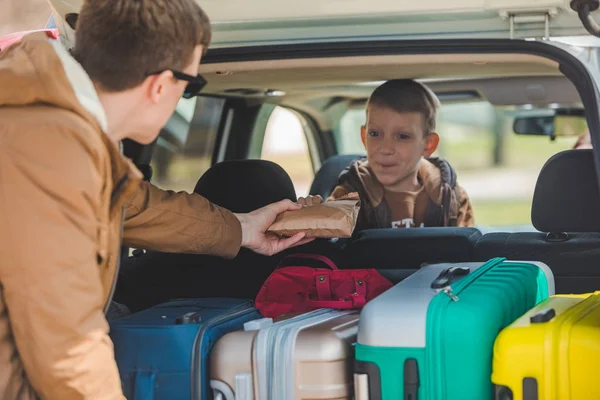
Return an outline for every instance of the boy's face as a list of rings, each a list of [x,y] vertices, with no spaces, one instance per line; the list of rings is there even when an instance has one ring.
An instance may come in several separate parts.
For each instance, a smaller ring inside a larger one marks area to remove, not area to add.
[[[430,157],[436,149],[439,141],[437,133],[425,133],[423,116],[419,113],[413,112],[397,112],[385,106],[371,105],[367,111],[367,123],[362,129],[361,136],[367,151],[369,165],[382,185],[392,191],[402,191],[406,182],[415,181],[419,163],[422,157]]]
[[[140,122],[143,126],[137,130],[139,133],[130,137],[141,144],[147,144],[154,141],[173,113],[177,104],[181,98],[188,82],[175,79],[171,71],[166,71],[160,74],[148,77],[142,86],[145,93],[145,102],[146,106],[142,107]],[[203,50],[203,46],[197,45],[192,56],[192,62],[179,72],[194,76],[198,74],[199,66]]]

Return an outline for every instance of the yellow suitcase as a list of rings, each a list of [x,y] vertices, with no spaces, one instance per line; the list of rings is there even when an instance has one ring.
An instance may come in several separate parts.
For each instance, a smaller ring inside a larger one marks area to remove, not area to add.
[[[492,381],[495,385],[495,399],[530,400],[581,400],[600,399],[600,291],[593,293],[578,295],[559,295],[553,296],[542,302],[499,333],[494,348]]]

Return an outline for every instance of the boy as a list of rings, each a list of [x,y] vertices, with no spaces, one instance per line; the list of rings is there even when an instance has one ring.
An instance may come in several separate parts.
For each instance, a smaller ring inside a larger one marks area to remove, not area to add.
[[[338,199],[356,191],[363,202],[356,229],[430,227],[444,227],[448,226],[469,227],[474,226],[473,210],[465,190],[456,184],[456,174],[447,161],[430,157],[438,147],[439,137],[435,130],[439,100],[428,88],[412,80],[391,80],[378,87],[371,96],[367,105],[367,123],[361,129],[361,137],[367,152],[367,157],[352,164],[340,175],[339,183],[328,200]],[[297,199],[299,203],[305,205],[317,204],[323,201],[320,196]]]
[[[195,97],[205,82],[197,76],[200,60],[210,40],[210,22],[194,0],[86,0],[79,16],[73,58],[57,40],[47,39],[45,32],[31,35],[0,52],[0,173],[2,180],[0,203],[0,384],[0,399],[124,399],[104,313],[111,299],[117,273],[121,239],[126,246],[168,252],[202,253],[234,258],[242,245],[266,256],[308,241],[301,235],[281,240],[264,234],[280,212],[300,208],[289,200],[276,203],[248,214],[236,214],[212,204],[199,195],[163,191],[141,180],[141,173],[119,153],[119,144],[125,137],[144,144],[154,141],[183,94]]]

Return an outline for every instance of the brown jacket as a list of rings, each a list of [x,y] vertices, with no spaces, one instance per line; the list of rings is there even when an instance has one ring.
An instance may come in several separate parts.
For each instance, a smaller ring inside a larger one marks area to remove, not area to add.
[[[474,226],[473,210],[468,196],[465,190],[456,183],[456,174],[448,162],[438,158],[422,159],[418,173],[418,177],[428,198],[428,204],[425,210],[424,227],[444,227],[448,226],[467,227]],[[353,192],[357,192],[362,201],[356,229],[388,228],[392,226],[391,210],[384,197],[384,188],[371,170],[366,159],[362,159],[353,163],[340,175],[339,184],[334,190],[330,199],[337,199]]]
[[[237,254],[241,241],[241,226],[233,214],[212,204],[198,195],[163,191],[141,180],[141,174],[120,152],[106,134],[106,119],[93,85],[83,70],[56,41],[49,42],[45,34],[33,34],[0,54],[0,201],[0,319],[0,398],[5,400],[34,398],[34,389],[44,399],[123,399],[121,386],[104,315],[115,284],[121,241],[127,246],[170,252],[205,253],[232,257]]]

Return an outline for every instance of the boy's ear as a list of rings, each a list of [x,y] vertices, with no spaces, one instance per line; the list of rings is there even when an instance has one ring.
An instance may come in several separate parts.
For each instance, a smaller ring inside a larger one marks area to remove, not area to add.
[[[426,139],[425,149],[424,150],[423,155],[426,159],[427,158],[431,157],[433,153],[437,150],[439,143],[440,138],[438,134],[434,132],[431,132]]]
[[[365,147],[366,149],[366,126],[362,125],[364,126],[361,126],[361,140],[363,144]]]

